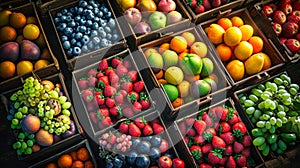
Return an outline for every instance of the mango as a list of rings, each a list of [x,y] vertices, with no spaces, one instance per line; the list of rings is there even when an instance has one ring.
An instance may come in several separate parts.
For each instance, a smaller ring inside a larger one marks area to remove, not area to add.
[[[29,40],[23,40],[21,44],[21,59],[24,60],[35,61],[39,59],[40,55],[40,50],[38,46],[34,43]]]
[[[245,64],[245,69],[247,74],[252,75],[261,71],[263,67],[264,63],[264,57],[263,55],[258,53],[259,54],[255,54],[250,57],[246,60],[244,64]]]
[[[18,60],[19,56],[19,44],[15,42],[7,42],[3,44],[0,47],[0,62],[5,61],[9,61],[16,62]]]

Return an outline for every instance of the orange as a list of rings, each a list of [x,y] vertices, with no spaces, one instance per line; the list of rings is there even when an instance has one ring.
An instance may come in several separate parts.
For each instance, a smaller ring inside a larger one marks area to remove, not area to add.
[[[77,158],[82,161],[85,161],[89,159],[89,153],[87,149],[83,147],[78,150],[77,151]]]
[[[181,53],[177,56],[179,57],[179,61],[181,61],[188,53],[188,51],[185,51]]]
[[[258,36],[253,36],[247,41],[252,45],[253,49],[253,54],[257,53],[261,51],[262,51],[263,47],[263,40]]]
[[[17,71],[17,75],[21,75],[31,72],[33,69],[33,65],[30,61],[24,60],[22,61],[20,61],[17,65],[17,69],[16,67]]]
[[[223,18],[219,19],[217,23],[222,27],[224,27],[222,28],[226,31],[229,27],[232,27],[232,23],[230,19],[228,18]]]
[[[262,71],[267,69],[271,67],[272,63],[270,57],[266,54],[262,52],[259,53],[264,57],[264,63],[262,69]]]
[[[238,16],[235,16],[231,18],[232,26],[240,27],[240,26],[244,25],[244,23],[243,19]]]
[[[187,42],[184,37],[180,36],[176,36],[172,38],[170,44],[170,49],[174,50],[175,52],[180,53],[184,51],[187,47]]]
[[[50,163],[44,168],[57,168],[57,165],[54,163]]]
[[[144,53],[147,59],[152,53],[158,53],[158,51],[154,48],[149,48],[147,49],[146,49]]]
[[[14,63],[10,61],[5,61],[1,63],[0,64],[0,77],[5,79],[13,77],[15,74],[16,68]]]
[[[216,48],[216,50],[221,60],[224,62],[228,61],[231,57],[232,53],[232,51],[230,47],[224,44],[219,44]]]
[[[217,44],[216,45],[221,43],[223,42],[223,38],[225,31],[220,25],[216,24],[214,24],[214,23],[210,25],[207,29],[207,35],[210,40],[213,44]]]
[[[85,168],[94,168],[94,165],[92,161],[89,160],[84,163]]]
[[[13,27],[18,29],[23,27],[25,26],[27,21],[25,20],[27,20],[25,15],[22,13],[18,12],[14,12],[10,15],[10,19],[9,22],[12,27],[13,25]]]
[[[9,10],[2,10],[0,13],[0,18],[1,22],[0,23],[0,27],[7,25],[9,25],[9,18],[12,12]]]
[[[163,78],[164,73],[163,70],[160,70],[159,72],[155,74],[156,78],[156,79],[160,79]]]
[[[159,78],[158,83],[163,85],[169,83],[164,79],[160,79]]]
[[[61,168],[67,168],[71,167],[73,163],[72,158],[69,154],[64,154],[60,156],[58,160],[58,166]]]
[[[224,41],[226,45],[232,47],[230,46],[234,46],[238,44],[239,44],[242,39],[242,34],[241,30],[237,27],[231,27],[227,29],[224,35]]]
[[[81,161],[78,160],[74,162],[73,163],[71,168],[84,168],[84,163]]]
[[[26,24],[38,24],[38,22],[36,18],[37,17],[30,16],[28,17],[27,18]]]
[[[27,24],[23,29],[23,34],[24,38],[28,39],[29,40],[35,40],[39,37],[40,33],[40,31],[39,27],[34,24]]]
[[[182,98],[179,97],[175,99],[172,103],[173,107],[176,108],[182,105],[183,103],[184,105],[184,102]]]
[[[242,61],[244,61],[251,56],[253,52],[253,48],[251,44],[250,43],[246,41],[243,41],[241,42],[236,46],[234,50],[234,54],[236,58]]]
[[[242,33],[242,41],[246,41],[250,39],[252,37],[254,30],[252,26],[248,25],[243,25],[239,27]]]
[[[43,68],[49,65],[50,63],[50,62],[46,60],[41,59],[37,61],[34,65],[34,69],[38,69]]]
[[[244,63],[238,60],[232,60],[234,61],[231,61],[226,65],[226,69],[232,78],[235,82],[240,80],[244,77],[245,71]]]
[[[185,38],[187,42],[188,47],[192,46],[192,45],[195,41],[195,36],[190,32],[185,32],[180,35]]]
[[[70,153],[71,156],[73,161],[76,161],[77,159],[77,153],[78,152],[74,151]]]
[[[17,36],[17,32],[16,31],[13,27],[9,26],[5,26],[1,28],[0,31],[0,41],[3,42],[14,41]]]
[[[168,43],[165,43],[161,44],[158,50],[158,52],[162,54],[164,51],[169,49],[169,45],[171,44]]]

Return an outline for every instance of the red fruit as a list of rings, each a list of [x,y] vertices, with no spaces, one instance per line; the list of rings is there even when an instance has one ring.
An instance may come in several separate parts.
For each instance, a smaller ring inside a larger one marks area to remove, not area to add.
[[[121,64],[117,66],[116,71],[116,72],[118,76],[122,76],[123,74],[127,74],[128,70],[124,65]]]
[[[197,0],[189,0],[191,1],[186,1],[190,7],[195,8],[197,4]]]
[[[252,145],[251,137],[249,135],[245,135],[242,140],[242,142],[243,146],[248,147]]]
[[[299,28],[298,24],[292,21],[289,21],[285,23],[282,27],[282,35],[287,38],[291,38],[293,36],[297,34]]]
[[[100,94],[99,95],[95,95],[95,97],[96,101],[99,106],[103,105],[105,102],[104,96]]]
[[[138,93],[144,90],[144,81],[139,81],[133,84],[133,90]]]
[[[208,144],[203,145],[201,149],[202,153],[203,155],[204,153],[204,155],[209,153],[213,148],[211,144],[210,143],[206,143]]]
[[[296,35],[296,38],[299,42],[300,38],[300,32]],[[299,23],[300,23],[300,22],[299,21]]]
[[[120,106],[113,106],[113,107],[109,109],[111,115],[114,116],[118,116],[122,117],[123,115],[122,110]]]
[[[172,168],[185,168],[185,162],[179,158],[174,158],[172,161]]]
[[[287,39],[288,38],[280,37],[279,40],[282,45],[284,44]]]
[[[117,92],[115,88],[111,86],[106,86],[104,89],[104,96],[109,97],[111,97]]]
[[[141,111],[142,110],[142,106],[139,102],[135,101],[133,104],[133,111],[136,113]]]
[[[289,3],[285,3],[281,5],[280,8],[283,12],[286,16],[287,15],[291,13],[292,13],[293,10],[291,4]]]
[[[215,107],[210,109],[208,113],[209,114],[213,116],[215,120],[221,119],[221,118],[223,114],[223,107],[221,106],[217,106]]]
[[[217,131],[221,130],[220,129],[220,124],[218,120],[217,123],[216,121],[213,125],[213,128]]]
[[[142,110],[148,110],[146,109],[150,108],[151,105],[149,100],[147,99],[142,99],[141,101],[140,99],[140,103],[142,106]]]
[[[227,156],[231,156],[233,152],[232,146],[231,145],[227,145],[229,146],[226,146],[226,148],[223,152],[223,155]]]
[[[80,90],[86,90],[88,87],[88,83],[86,79],[80,79],[77,83]]]
[[[119,93],[123,95],[123,97],[126,97],[128,93],[128,92],[122,89],[118,92],[121,92]]]
[[[220,129],[222,133],[229,132],[231,129],[230,125],[228,124],[230,123],[225,122],[221,122]]]
[[[278,23],[274,22],[272,28],[273,26],[273,29],[278,37],[279,36],[280,36],[282,32],[282,26]]]
[[[185,123],[183,122],[181,122],[178,124],[179,130],[181,133],[181,134],[185,135],[187,133],[187,129]]]
[[[228,120],[228,123],[232,125],[240,121],[239,117],[235,114],[233,114],[231,118],[231,119]]]
[[[287,20],[290,21],[295,21],[293,22],[298,23],[300,20],[300,10],[294,10],[291,14],[287,16]]]
[[[158,167],[161,168],[171,168],[172,166],[172,159],[171,161],[170,157],[166,156],[161,156],[158,161]]]
[[[273,18],[273,22],[276,22],[282,25],[282,24],[286,22],[286,16],[283,11],[279,10],[276,10],[273,15],[272,20]]]
[[[116,57],[112,59],[111,64],[113,68],[115,68],[119,65],[122,64],[122,60],[121,62],[120,58],[116,58]]]
[[[202,3],[204,7],[205,11],[207,11],[211,9],[211,4],[209,0],[203,0],[203,3]]]
[[[191,128],[189,130],[188,128],[187,135],[193,137],[197,134],[196,133],[195,129]]]
[[[235,141],[233,145],[233,151],[236,153],[241,153],[244,149],[243,145],[240,143],[236,141]]]
[[[107,77],[110,73],[114,72],[114,69],[112,67],[108,67],[105,71],[106,72],[104,72]]]
[[[203,5],[199,5],[199,6],[195,8],[195,13],[198,14],[202,13],[206,10],[205,9]]]
[[[133,136],[134,137],[140,137],[141,135],[141,131],[132,121],[129,125],[129,135]]]
[[[89,76],[87,77],[95,77],[97,72],[95,69],[91,69],[89,70],[87,75]]]
[[[169,148],[168,141],[166,139],[162,138],[162,140],[161,144],[159,148],[162,154],[164,154],[166,151],[167,153],[167,151]]]
[[[97,112],[97,116],[100,116],[98,117],[103,116],[108,117],[109,115],[109,109],[105,107],[101,107],[103,108],[99,108]]]
[[[274,14],[274,10],[275,12],[278,8],[276,4],[274,3],[270,3],[269,5],[272,9]]]
[[[223,108],[222,113],[221,119],[222,121],[226,121],[229,113],[229,109],[225,108]]]
[[[143,134],[146,136],[153,134],[153,130],[151,126],[148,124],[146,124],[143,129]]]
[[[226,167],[229,168],[236,168],[236,163],[233,156],[229,156],[226,163]]]
[[[221,154],[217,152],[212,150],[212,151],[209,152],[208,157],[208,161],[211,165],[215,165],[220,163],[222,156]]]
[[[189,144],[189,138],[185,136],[184,139],[183,139],[186,144]]]
[[[263,13],[267,16],[271,16],[273,13],[273,9],[270,7],[272,6],[267,5],[263,6],[263,10],[262,8]]]
[[[111,108],[115,106],[115,102],[113,98],[106,98],[106,99],[105,103],[107,107]]]
[[[89,112],[93,112],[95,110],[95,106],[94,103],[87,103],[86,106],[87,111]]]
[[[285,44],[288,49],[293,53],[297,53],[300,48],[300,45],[298,40],[294,39],[287,39],[284,44]]]
[[[135,125],[139,127],[141,129],[143,129],[145,126],[146,124],[147,126],[147,122],[144,117],[144,116],[140,117],[139,117],[134,120]]]
[[[207,113],[203,113],[202,118],[202,119],[206,124],[207,127],[209,127],[213,124],[212,120]]]
[[[244,150],[242,152],[242,153],[245,157],[249,157],[251,152],[249,147],[248,147],[244,148]]]
[[[92,102],[94,98],[93,93],[91,90],[83,90],[83,93],[82,91],[81,95],[83,99],[86,103],[91,103]]]
[[[194,158],[194,159],[199,160],[202,156],[202,154],[201,147],[197,145],[194,145],[189,148],[189,149],[191,153]]]
[[[227,132],[220,135],[220,137],[224,140],[227,145],[232,144],[233,143],[235,139],[232,133],[233,132]]]
[[[204,136],[198,135],[197,134],[194,138],[194,143],[198,145],[204,145],[205,141],[206,140],[202,137]]]
[[[210,133],[214,136],[216,136],[216,132],[214,128],[209,128],[205,130],[205,132],[209,132]]]
[[[212,141],[212,145],[214,149],[219,148],[225,148],[226,146],[226,145],[225,141],[221,138],[217,136],[213,136]]]
[[[237,158],[236,157],[236,162],[238,166],[245,167],[247,164],[247,160],[245,156],[242,155],[240,156]]]
[[[98,120],[97,117],[97,116],[95,112],[89,112],[89,116],[93,123],[96,124]]]
[[[158,118],[153,119],[151,122],[150,120],[150,125],[153,125],[155,123],[160,124],[160,119]]]
[[[202,135],[202,134],[206,128],[206,124],[207,126],[206,122],[205,122],[202,120],[196,120],[193,125],[193,126],[198,134],[201,135]]]
[[[163,126],[157,123],[153,123],[152,128],[153,126],[154,133],[155,135],[160,134],[164,132],[164,130]]]
[[[109,139],[108,137],[108,142],[113,145],[114,144],[116,143],[116,139],[117,139],[115,135],[114,134],[110,134]]]
[[[89,86],[91,87],[95,87],[97,82],[97,78],[95,77],[90,77],[88,83]]]
[[[130,61],[127,59],[128,60],[123,60],[123,65],[128,69],[132,67],[130,66],[132,66]]]
[[[122,122],[119,127],[119,129],[120,133],[127,134],[128,134],[129,127],[128,122],[124,121],[126,122]]]
[[[186,118],[185,121],[185,125],[186,123],[187,127],[192,127],[194,125],[195,119],[196,118],[191,117],[190,118]]]
[[[212,7],[216,8],[220,6],[221,6],[221,0],[215,0],[211,1],[211,3]]]
[[[132,103],[139,100],[139,94],[137,92],[133,91],[132,91],[128,93],[127,98],[129,101],[129,102],[133,102]]]
[[[105,127],[107,127],[111,125],[112,125],[111,119],[108,115],[107,117],[105,117],[101,120],[101,124]]]
[[[294,2],[292,8],[293,6],[293,10],[300,10],[300,1],[296,1]]]
[[[119,92],[117,92],[114,96],[114,97],[116,104],[121,105],[122,105],[124,98],[124,96]]]
[[[137,71],[133,70],[132,70],[128,72],[127,75],[129,78],[131,82],[135,82],[137,79],[138,74]]]
[[[133,110],[129,107],[125,107],[123,110],[123,115],[128,118],[130,118],[134,116],[134,114]]]
[[[104,70],[108,68],[108,63],[106,58],[105,58],[101,60],[98,66],[97,70]]]
[[[219,164],[221,165],[225,165],[226,161],[227,163],[228,157],[222,157],[222,159],[221,159]],[[220,167],[221,167],[221,166],[220,165]]]
[[[205,163],[201,163],[199,166],[199,168],[211,168],[213,167],[209,164]]]
[[[232,128],[233,131],[238,130],[242,133],[245,134],[246,134],[247,130],[245,124],[244,123],[240,121],[240,122],[235,123]]]
[[[98,78],[98,82],[97,80],[98,86],[100,88],[104,88],[108,86],[109,86],[109,81],[108,76],[100,76],[102,77]]]
[[[119,82],[119,76],[114,72],[110,72],[112,73],[109,73],[108,77],[111,84]]]
[[[124,82],[121,84],[121,88],[123,89],[127,92],[128,92],[132,91],[133,87],[133,86],[132,82]]]

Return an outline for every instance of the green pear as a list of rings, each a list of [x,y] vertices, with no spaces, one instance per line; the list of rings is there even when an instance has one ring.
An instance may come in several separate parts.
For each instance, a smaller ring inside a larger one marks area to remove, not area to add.
[[[178,56],[176,52],[172,50],[165,50],[162,54],[163,59],[164,63],[164,68],[168,68],[169,67],[177,64],[178,62]]]
[[[214,67],[214,65],[210,58],[204,57],[206,58],[202,58],[203,65],[202,68],[201,72],[201,76],[206,76],[210,75],[213,71]]]
[[[148,22],[152,30],[156,30],[162,28],[164,28],[166,25],[167,18],[165,14],[159,11],[154,11],[156,12],[153,12],[150,16],[148,20]]]
[[[163,67],[164,64],[163,59],[161,55],[162,54],[156,53],[151,53],[147,60],[148,60],[149,63],[154,73],[158,73]]]

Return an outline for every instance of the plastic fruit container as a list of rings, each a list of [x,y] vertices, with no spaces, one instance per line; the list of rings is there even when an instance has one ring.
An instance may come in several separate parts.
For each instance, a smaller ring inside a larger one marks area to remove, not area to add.
[[[262,69],[259,71],[255,73],[251,73],[251,75],[247,74],[245,69],[244,74],[241,79],[236,78],[234,81],[234,79],[230,74],[230,73],[226,68],[229,63],[234,63],[230,60],[238,61],[239,63],[243,63],[243,67],[245,68],[245,62],[249,59],[243,60],[243,59],[231,58],[225,62],[221,61],[219,54],[218,56],[217,54],[218,58],[216,58],[224,69],[233,87],[239,87],[244,85],[250,85],[257,80],[260,80],[267,76],[268,73],[273,72],[277,70],[284,65],[285,61],[285,58],[284,58],[273,44],[272,41],[268,40],[257,26],[251,17],[247,9],[240,9],[222,17],[222,18],[226,18],[230,19],[236,16],[242,19],[244,25],[249,25],[252,27],[253,31],[253,36],[259,36],[263,42],[263,47],[261,51],[259,52],[265,53],[270,59],[270,67],[264,70]],[[208,36],[205,32],[205,29],[208,29],[209,26],[213,24],[217,24],[217,23],[219,19],[211,19],[211,20],[201,23],[198,27],[200,31],[204,33]],[[216,50],[217,46],[217,45],[214,45],[211,40],[208,40],[208,44],[215,48]],[[241,41],[244,43],[242,44],[246,44],[253,45],[249,42]],[[239,43],[235,46],[233,46],[233,48],[237,46],[238,46],[243,43]],[[245,51],[247,50],[241,48],[240,51]],[[235,74],[234,71],[233,69],[231,73]],[[253,54],[250,56],[254,56],[253,52],[250,52]],[[234,50],[231,50],[232,53],[234,53]],[[218,46],[219,45],[223,43],[219,43]],[[247,65],[251,65],[250,63]],[[223,35],[222,38],[223,40]],[[217,42],[216,40],[215,43]]]
[[[55,132],[49,135],[53,136],[53,141],[49,140],[48,142],[53,142],[49,145],[42,146],[42,144],[39,145],[40,149],[35,152],[29,145],[29,143],[26,144],[27,140],[32,139],[33,143],[32,145],[38,145],[36,137],[36,134],[43,128],[45,128],[42,123],[46,117],[42,117],[43,115],[37,113],[37,106],[31,106],[36,108],[36,113],[30,113],[31,116],[33,116],[31,119],[24,118],[25,115],[29,116],[29,109],[27,105],[27,114],[22,104],[19,104],[20,108],[16,106],[19,106],[11,100],[11,96],[18,91],[22,90],[24,82],[28,78],[22,78],[21,82],[14,84],[15,88],[2,93],[1,96],[1,102],[5,108],[6,113],[9,127],[15,125],[15,129],[7,128],[12,134],[11,141],[13,141],[12,148],[16,148],[16,152],[17,154],[17,149],[21,149],[15,144],[17,140],[20,142],[24,141],[27,148],[31,148],[33,152],[25,154],[26,153],[21,153],[21,155],[18,155],[18,159],[25,162],[25,163],[30,164],[37,162],[38,160],[46,158],[52,151],[60,149],[63,147],[82,140],[82,132],[81,127],[78,122],[78,120],[73,107],[68,108],[69,114],[62,112],[58,115],[54,115],[52,119],[46,121],[54,122],[58,121],[58,116],[61,116],[63,114],[68,115],[72,123],[73,121],[73,126],[69,125],[71,127],[66,131],[72,131],[65,134],[61,134],[58,136],[54,136]],[[67,99],[67,102],[72,102],[67,91],[62,74],[61,73],[49,76],[38,76],[34,74],[32,75],[41,81],[46,80],[50,80],[53,84],[61,85],[61,90],[60,90]],[[40,118],[40,127],[34,127],[37,129],[30,128],[27,126],[22,127],[21,121],[25,120],[31,123],[36,121],[34,117]],[[19,121],[14,125],[12,120],[17,118]],[[21,119],[19,119],[19,111],[21,115]],[[22,138],[23,135],[19,135],[22,133],[26,135]],[[42,114],[46,115],[46,111]],[[48,126],[49,130],[50,132],[50,126]],[[34,132],[33,130],[38,131],[38,132]],[[21,109],[24,109],[21,113]],[[57,126],[61,128],[59,124]],[[64,116],[66,120],[67,117]],[[46,122],[43,123],[46,125]],[[26,133],[28,133],[27,137]]]
[[[225,98],[227,89],[228,91],[231,87],[218,63],[214,58],[216,54],[213,48],[207,45],[204,35],[198,33],[195,28],[190,28],[183,31],[176,33],[171,36],[156,40],[139,46],[139,53],[135,53],[134,58],[139,62],[140,68],[144,74],[143,75],[151,77],[152,80],[155,86],[154,90],[158,90],[160,93],[155,96],[161,100],[157,106],[161,111],[165,110],[168,118],[177,117],[175,116],[181,117],[187,114],[185,112],[177,113],[180,111],[187,111],[188,113],[193,110],[193,108],[197,106],[197,102],[204,101],[208,101],[212,98],[217,100]],[[201,61],[205,70],[200,70],[201,66],[196,68],[203,73],[191,72],[188,69],[184,70],[186,63],[182,63],[182,58],[188,53],[197,53],[198,50],[202,58],[196,54],[192,54],[190,58],[194,59],[201,58],[200,64],[196,63],[194,64],[201,65]],[[193,38],[194,36],[196,41],[190,40],[190,47],[186,47],[186,52],[179,53],[175,52],[176,48],[179,48],[185,44],[181,45],[180,40],[186,41],[182,35]],[[203,79],[207,77],[208,82],[212,84],[211,87],[201,87],[203,86],[207,86]],[[174,55],[169,60],[170,64],[166,67],[167,55]],[[157,57],[162,57],[160,62],[153,63]],[[152,51],[158,52],[158,54],[150,55]],[[200,90],[209,91],[205,93],[199,92]],[[163,47],[169,44],[169,49]],[[173,80],[176,76],[178,76],[178,79]],[[184,81],[185,85],[180,84]],[[168,87],[168,91],[166,91],[166,86]],[[166,58],[164,62],[163,56]],[[171,44],[174,46],[170,48]],[[195,87],[198,86],[199,90]],[[176,45],[177,41],[179,45]],[[160,63],[161,67],[158,67]],[[160,98],[164,96],[164,99]],[[173,57],[173,61],[171,61]],[[208,52],[201,52],[206,51]]]
[[[113,10],[112,9],[109,1],[73,1],[61,6],[52,8],[48,10],[49,17],[51,21],[52,26],[49,36],[55,33],[56,37],[52,45],[55,49],[62,57],[62,61],[66,62],[70,71],[84,67],[91,63],[97,61],[97,59],[87,56],[88,53],[95,53],[112,55],[125,49],[127,45],[122,32],[118,21]],[[93,8],[94,4],[96,11],[96,12],[88,8]],[[69,19],[71,21],[65,21],[65,19]],[[67,17],[67,14],[72,16]],[[85,12],[82,11],[86,8]],[[66,23],[71,22],[69,25]]]
[[[212,135],[216,133],[212,138],[217,137],[221,138],[225,143],[226,148],[228,148],[228,153],[230,146],[230,142],[232,142],[232,154],[228,156],[242,155],[246,156],[250,154],[247,158],[247,165],[250,165],[250,167],[263,167],[264,165],[262,158],[256,149],[252,144],[252,140],[249,133],[249,130],[242,126],[241,122],[245,122],[240,117],[241,112],[235,110],[233,102],[231,98],[227,98],[222,101],[215,103],[209,102],[211,103],[201,104],[199,106],[199,111],[198,111],[183,118],[175,121],[174,128],[174,133],[172,139],[174,141],[180,141],[176,146],[184,151],[186,156],[192,158],[193,167],[197,167],[204,163],[208,164],[212,164],[207,160],[209,156],[210,151],[214,151],[218,150],[213,148],[214,144],[209,145],[208,139],[210,139],[208,134]],[[225,141],[223,135],[225,135],[230,134],[231,131],[235,132],[230,135],[235,135],[235,139],[230,140],[230,138]],[[239,142],[243,147],[242,153],[238,148],[233,147],[236,142]],[[197,121],[200,130],[195,130],[195,122]],[[236,132],[238,129],[243,136],[238,137]],[[199,149],[199,145],[201,149],[201,155],[197,155],[197,150]],[[250,138],[248,142],[244,141],[242,137],[246,137]],[[246,147],[248,152],[243,153],[243,151]],[[229,120],[229,114],[234,115]],[[224,150],[221,154],[224,159]],[[201,123],[204,123],[205,127],[201,126]],[[199,131],[204,132],[200,135]],[[237,127],[236,125],[240,125],[242,127]],[[225,165],[227,164],[227,160],[225,160]],[[223,146],[221,142],[219,141],[221,146]],[[234,122],[235,119],[238,122]],[[228,112],[226,116],[226,111]],[[203,128],[202,131],[200,129]],[[229,131],[227,131],[229,127]]]

